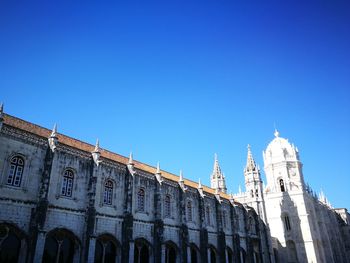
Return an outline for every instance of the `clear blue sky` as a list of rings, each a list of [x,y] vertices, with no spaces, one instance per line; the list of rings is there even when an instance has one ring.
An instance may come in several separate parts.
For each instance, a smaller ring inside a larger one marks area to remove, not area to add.
[[[50,128],[57,122],[60,132],[93,144],[98,136],[102,148],[126,155],[132,150],[136,159],[154,166],[160,160],[161,168],[174,173],[182,169],[185,177],[197,181],[199,177],[208,186],[213,164],[214,152],[218,154],[220,165],[226,176],[229,191],[236,192],[239,184],[243,185],[243,169],[246,159],[246,145],[251,144],[255,160],[262,166],[262,152],[273,138],[274,122],[283,137],[287,138],[299,148],[306,181],[317,191],[322,188],[334,207],[350,207],[349,183],[350,177],[350,1],[314,1],[210,1],[161,1],[157,2],[143,1],[111,1],[95,3],[83,1],[73,3],[58,1],[0,1],[0,101],[4,102],[7,113]]]

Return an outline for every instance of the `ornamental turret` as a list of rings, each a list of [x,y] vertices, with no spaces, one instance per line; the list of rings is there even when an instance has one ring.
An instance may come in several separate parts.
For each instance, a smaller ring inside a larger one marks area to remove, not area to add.
[[[227,187],[226,189],[225,177],[223,173],[221,171],[218,160],[217,156],[215,153],[214,160],[214,164],[213,171],[211,177],[211,188],[215,189],[217,193],[218,192],[221,192],[226,193]]]

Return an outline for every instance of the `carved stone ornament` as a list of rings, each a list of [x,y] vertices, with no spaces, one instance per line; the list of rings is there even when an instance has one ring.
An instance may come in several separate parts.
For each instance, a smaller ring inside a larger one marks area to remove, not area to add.
[[[136,175],[136,172],[134,168],[133,157],[132,153],[130,153],[129,158],[129,160],[127,166],[129,172],[133,177],[135,173]]]
[[[92,152],[92,156],[94,161],[96,165],[96,166],[100,166],[98,165],[103,161],[101,160],[100,159],[101,154],[100,151],[99,144],[99,140],[97,139],[94,151]]]
[[[159,161],[157,165],[157,169],[155,175],[155,176],[160,185],[162,185],[162,183],[164,180],[162,178],[162,174],[161,176]]]
[[[55,152],[55,150],[57,147],[58,142],[57,131],[57,125],[55,124],[51,134],[48,139],[49,146],[52,152]]]
[[[202,185],[200,179],[199,180],[197,189],[201,197],[204,198],[206,195],[204,193]]]
[[[184,192],[187,190],[187,187],[185,186],[183,176],[182,171],[180,171],[179,179],[178,183],[181,188]]]
[[[216,189],[215,194],[215,196],[217,200],[221,205],[222,201],[222,200],[218,191],[218,189]]]

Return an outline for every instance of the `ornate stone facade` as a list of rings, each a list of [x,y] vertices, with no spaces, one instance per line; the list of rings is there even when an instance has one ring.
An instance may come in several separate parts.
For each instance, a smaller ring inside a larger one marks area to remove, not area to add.
[[[263,187],[259,168],[254,161],[249,147],[246,167],[244,171],[245,176],[246,192],[235,195],[235,199],[254,208],[262,220],[269,226],[275,262],[322,262],[326,263],[337,262],[350,262],[350,238],[349,215],[346,209],[333,209],[323,194],[318,198],[308,185],[304,181],[298,149],[286,139],[280,137],[276,130],[275,137],[264,152],[264,168],[267,180],[267,186]]]
[[[271,262],[268,233],[263,222],[253,208],[237,202],[223,191],[219,191],[185,179],[182,174],[177,176],[161,170],[159,165],[155,168],[134,160],[131,155],[127,158],[101,148],[98,142],[93,146],[58,133],[56,125],[52,131],[5,114],[1,110],[0,117],[0,262],[177,262]],[[220,186],[222,190],[227,190],[222,180]],[[217,162],[214,167],[219,170]]]

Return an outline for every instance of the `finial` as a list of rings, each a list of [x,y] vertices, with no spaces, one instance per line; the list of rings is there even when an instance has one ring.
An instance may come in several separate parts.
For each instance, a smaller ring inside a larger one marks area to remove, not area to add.
[[[100,151],[99,144],[99,139],[97,138],[95,146],[94,152],[99,152]]]
[[[214,160],[217,161],[218,159],[217,153],[214,153]]]
[[[183,175],[182,170],[180,170],[179,179],[178,183],[181,188],[184,192],[188,189],[187,188],[184,183]]]
[[[274,136],[277,138],[278,136],[279,138],[279,133],[277,129],[275,128]]]
[[[179,177],[179,182],[183,182],[184,181],[183,178],[183,174],[182,170],[180,170]]]
[[[57,137],[57,124],[54,124],[54,126],[52,130],[51,134],[48,139],[49,146],[52,152],[54,152],[57,147],[58,138]]]
[[[3,102],[1,102],[0,107],[0,114],[4,113],[3,112],[3,107],[4,109]]]
[[[162,176],[160,170],[160,165],[158,161],[157,165],[157,169],[155,175],[156,178],[160,185],[161,185],[163,181]]]
[[[201,182],[199,177],[199,179],[197,189],[201,197],[204,198],[206,196],[203,191],[203,188]]]
[[[100,154],[99,140],[97,139],[95,146],[95,148],[93,152],[92,151],[92,156],[94,161],[97,166],[99,166],[99,165],[102,161],[101,159],[100,161],[101,152]]]
[[[55,122],[53,129],[52,130],[51,137],[56,137],[57,131],[57,125]]]
[[[159,174],[160,174],[160,163],[158,162],[157,164],[157,168],[156,173]]]
[[[202,189],[203,188],[201,182],[200,178],[199,177],[198,185],[198,189]]]
[[[129,164],[131,164],[132,166],[133,162],[133,156],[132,152],[130,152],[129,157],[128,165]]]

